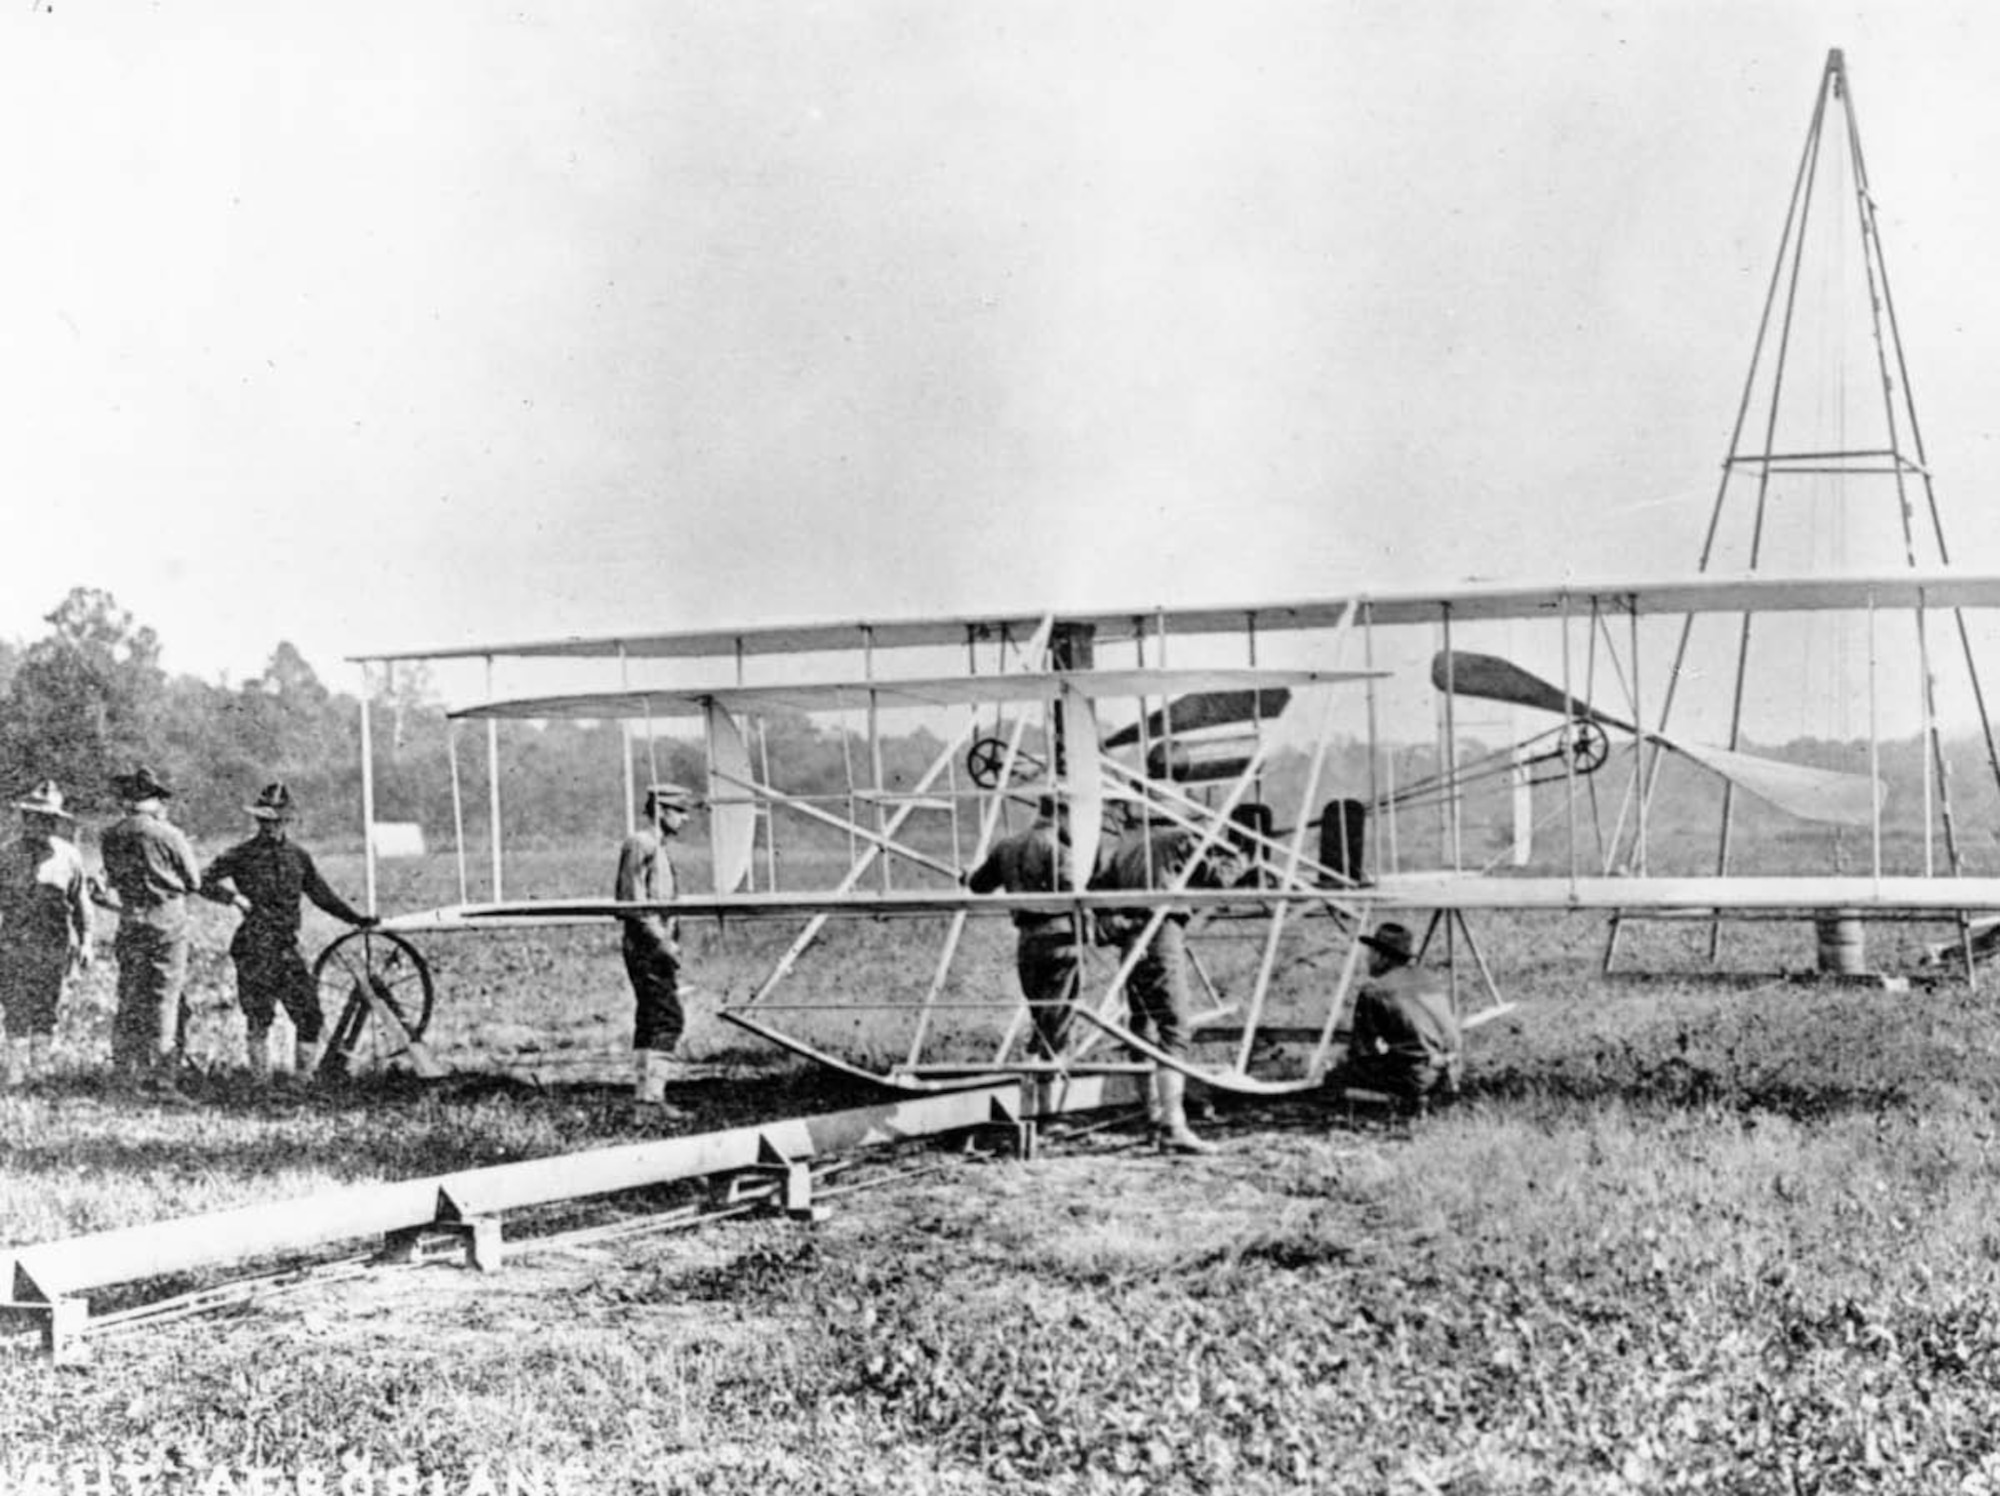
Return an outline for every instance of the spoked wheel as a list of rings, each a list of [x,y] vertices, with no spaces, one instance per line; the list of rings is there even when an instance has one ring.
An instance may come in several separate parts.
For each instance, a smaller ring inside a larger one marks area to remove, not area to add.
[[[1578,774],[1589,774],[1601,767],[1608,760],[1610,748],[1608,737],[1601,726],[1591,722],[1578,720],[1570,724],[1568,737],[1564,745]]]
[[[431,971],[418,949],[399,934],[378,930],[353,930],[333,941],[320,954],[312,967],[322,1010],[334,1015],[320,1069],[337,1074],[381,1069],[410,1052],[410,1046],[422,1036],[431,1018],[434,992]]]
[[[973,742],[967,753],[967,766],[970,777],[979,788],[991,790],[998,787],[1008,757],[1008,744],[998,737],[985,737]]]

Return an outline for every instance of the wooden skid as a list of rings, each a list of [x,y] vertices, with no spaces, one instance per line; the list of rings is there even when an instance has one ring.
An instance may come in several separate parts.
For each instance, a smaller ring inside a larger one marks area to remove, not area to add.
[[[959,1091],[972,1087],[1001,1085],[1014,1078],[1009,1074],[989,1068],[982,1072],[967,1072],[945,1077],[926,1078],[903,1071],[875,1071],[851,1062],[765,1024],[739,1010],[721,1008],[716,1015],[764,1040],[838,1074],[911,1095],[925,1095]]]
[[[1205,1068],[1171,1055],[1131,1032],[1129,1028],[1080,1005],[1075,1010],[1078,1015],[1120,1043],[1152,1060],[1155,1064],[1177,1071],[1218,1091],[1256,1097],[1268,1097],[1299,1094],[1320,1087],[1323,1077],[1314,1075],[1281,1081],[1265,1080],[1240,1072]]]

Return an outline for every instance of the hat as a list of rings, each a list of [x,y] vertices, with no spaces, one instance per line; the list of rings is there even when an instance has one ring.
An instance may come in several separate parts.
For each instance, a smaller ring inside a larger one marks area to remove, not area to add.
[[[264,787],[253,804],[244,808],[255,818],[261,820],[289,819],[293,814],[292,796],[287,785],[282,782],[274,782]]]
[[[120,798],[130,801],[171,798],[173,791],[145,765],[138,765],[130,774],[113,776],[111,783]]]
[[[1360,936],[1361,943],[1381,953],[1407,963],[1415,959],[1415,943],[1411,931],[1401,923],[1385,922],[1372,933]]]
[[[676,809],[684,812],[691,812],[695,802],[694,792],[685,786],[673,783],[657,783],[648,786],[645,793],[646,802],[650,811],[656,812],[662,809]]]
[[[63,796],[54,780],[44,780],[40,785],[12,807],[25,813],[73,819],[63,806]]]

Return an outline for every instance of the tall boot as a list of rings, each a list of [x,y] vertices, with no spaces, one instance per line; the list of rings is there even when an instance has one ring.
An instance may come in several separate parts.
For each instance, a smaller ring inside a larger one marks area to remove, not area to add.
[[[53,1034],[31,1034],[26,1039],[25,1070],[29,1078],[38,1078],[48,1074],[53,1040]]]
[[[1147,1138],[1157,1142],[1160,1136],[1164,1118],[1160,1081],[1166,1072],[1157,1068],[1148,1075],[1145,1100]]]
[[[246,1033],[246,1060],[251,1079],[258,1084],[268,1082],[271,1074],[270,1051],[270,1031],[268,1026],[250,1026]]]
[[[0,1056],[0,1083],[10,1087],[20,1085],[28,1078],[29,1042],[24,1036],[5,1040],[4,1056]]]
[[[1157,1072],[1156,1080],[1162,1115],[1162,1146],[1169,1151],[1185,1154],[1212,1154],[1218,1151],[1216,1146],[1196,1136],[1189,1128],[1185,1113],[1186,1076],[1179,1072],[1163,1068]]]
[[[671,1064],[669,1057],[662,1052],[642,1048],[635,1055],[635,1076],[633,1094],[634,1102],[641,1105],[661,1105],[664,1101],[664,1092]]]

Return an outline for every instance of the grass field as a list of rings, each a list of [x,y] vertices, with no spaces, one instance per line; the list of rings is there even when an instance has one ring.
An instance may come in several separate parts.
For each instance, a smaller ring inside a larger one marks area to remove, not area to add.
[[[921,1178],[848,1197],[817,1227],[757,1219],[623,1245],[527,1257],[494,1278],[434,1267],[319,1288],[242,1313],[105,1339],[83,1372],[0,1359],[0,1480],[45,1459],[59,1477],[125,1461],[157,1471],[163,1489],[295,1490],[460,1491],[508,1476],[603,1491],[1985,1491],[2000,1488],[2000,1255],[1994,1002],[1955,985],[1896,994],[1783,980],[1601,979],[1599,921],[1479,919],[1485,951],[1522,1009],[1477,1033],[1466,1100],[1414,1124],[1384,1124],[1315,1100],[1222,1109],[1217,1158],[1169,1162],[1116,1131],[1057,1145],[1035,1163],[954,1161]],[[195,1049],[218,1064],[186,1108],[139,1101],[95,1077],[109,987],[95,972],[64,1024],[69,1074],[0,1100],[0,1221],[11,1241],[638,1137],[608,1082],[380,1081],[340,1091],[256,1093],[222,1067],[237,1040],[217,919],[204,930]],[[616,1058],[630,1017],[613,935],[585,930],[437,943],[441,1045],[463,1065],[483,1050],[551,1076],[559,1054]],[[855,1091],[793,1069],[706,1023],[691,1038],[710,1071],[678,1094],[692,1128],[855,1104]],[[882,925],[807,979],[870,988],[909,980],[915,932]],[[738,992],[776,932],[697,934],[697,983]],[[1809,965],[1811,931],[1761,925],[1731,933],[1744,967]],[[601,868],[549,859],[544,892],[595,892]],[[971,982],[1008,982],[1005,930],[988,931]],[[1692,931],[1651,932],[1648,960],[1688,967]],[[1916,933],[1871,934],[1884,959],[1910,953]]]

